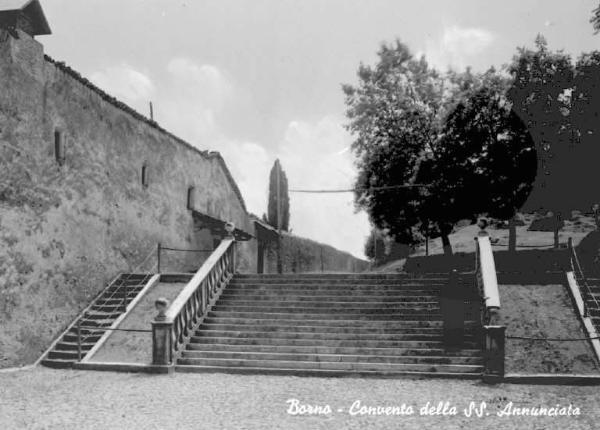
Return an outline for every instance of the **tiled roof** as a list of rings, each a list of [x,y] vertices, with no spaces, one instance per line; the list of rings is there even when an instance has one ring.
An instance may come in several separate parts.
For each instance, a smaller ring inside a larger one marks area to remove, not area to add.
[[[23,13],[27,16],[33,27],[32,30],[33,35],[44,35],[51,34],[50,28],[40,3],[39,0],[0,0],[0,15],[11,15],[17,12]]]

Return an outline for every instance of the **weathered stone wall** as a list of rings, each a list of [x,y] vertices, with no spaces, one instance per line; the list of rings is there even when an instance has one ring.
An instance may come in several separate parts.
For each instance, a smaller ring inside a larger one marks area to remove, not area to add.
[[[336,249],[328,245],[322,244],[309,239],[299,237],[287,234],[284,234],[282,240],[282,260],[284,273],[304,273],[327,272],[361,272],[367,270],[369,266],[367,261],[356,258],[350,254]],[[265,260],[264,273],[277,273],[277,248],[275,243],[271,243],[267,248],[265,255]]]
[[[68,68],[44,57],[42,46],[22,32],[18,41],[2,32],[0,36],[0,367],[33,362],[59,333],[102,287],[120,272],[132,270],[152,253],[142,270],[149,270],[156,260],[154,256],[157,243],[178,248],[212,248],[214,238],[206,232],[194,232],[191,213],[187,208],[187,189],[192,185],[196,189],[195,208],[219,219],[234,221],[238,227],[251,232],[248,217],[238,189],[218,154],[198,151],[92,87]],[[198,255],[180,254],[180,262],[169,260],[169,269],[199,266]],[[240,253],[241,271],[256,267],[249,244],[242,244]],[[61,166],[55,158],[55,131],[60,132],[65,143],[65,159]],[[142,164],[148,165],[148,187],[141,185]]]

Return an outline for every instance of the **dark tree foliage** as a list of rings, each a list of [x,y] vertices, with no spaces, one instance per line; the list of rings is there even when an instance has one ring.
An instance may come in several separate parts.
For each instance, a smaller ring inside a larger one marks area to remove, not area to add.
[[[583,209],[588,209],[594,204],[600,201],[600,194],[595,186],[589,184],[596,184],[600,178],[598,166],[600,156],[600,51],[594,51],[580,56],[575,66],[575,73],[571,98],[571,110],[570,117],[573,130],[575,150],[571,151],[572,155],[568,161],[572,167],[570,171],[571,185],[572,189],[581,190],[572,196],[577,198],[572,208]]]
[[[481,212],[511,217],[531,187],[522,185],[523,176],[513,166],[522,167],[523,159],[511,159],[519,152],[506,149],[504,139],[514,145],[524,144],[523,125],[509,109],[500,105],[500,99],[505,103],[504,94],[508,81],[493,69],[483,74],[449,72],[443,75],[430,68],[424,58],[414,59],[405,45],[397,42],[392,46],[384,45],[378,53],[380,61],[373,67],[361,65],[358,72],[358,86],[344,86],[350,130],[355,136],[353,147],[359,172],[357,183],[356,204],[367,212],[374,227],[387,231],[399,242],[409,244],[421,241],[426,236],[441,235],[446,253],[452,253],[448,237],[456,223],[463,219],[475,219]],[[487,195],[474,196],[474,181],[489,180]],[[377,189],[391,186],[407,186],[400,188]],[[527,174],[535,173],[535,168],[529,168]],[[453,122],[447,123],[450,114]],[[453,133],[459,133],[454,141]]]
[[[574,68],[570,57],[561,51],[553,52],[548,50],[546,42],[542,35],[536,38],[536,50],[521,48],[509,69],[514,81],[507,95],[513,104],[513,108],[525,124],[535,142],[538,159],[537,174],[532,194],[526,206],[527,210],[536,210],[551,211],[557,214],[568,212],[575,204],[571,181],[571,173],[574,142],[574,131],[571,126],[570,113],[570,94],[573,84]]]
[[[281,227],[284,232],[289,230],[290,211],[288,185],[287,177],[281,166],[279,160],[276,160],[272,168],[270,173],[269,190],[268,207],[267,222],[271,225],[276,228],[278,227],[277,208],[277,174],[279,169],[281,204]]]
[[[357,157],[358,175],[355,200],[358,207],[366,210],[373,225],[382,230],[386,230],[400,242],[409,244],[420,240],[419,231],[427,220],[426,208],[428,191],[422,187],[399,188],[379,190],[373,188],[381,187],[415,185],[421,179],[419,173],[422,161],[436,151],[443,117],[447,107],[461,87],[450,80],[445,81],[423,58],[415,59],[405,45],[397,41],[390,45],[383,45],[378,52],[379,62],[373,67],[360,64],[358,72],[358,86],[344,85],[343,89],[346,97],[347,115],[350,121],[348,128],[355,136],[353,149]]]
[[[438,193],[452,196],[452,205],[458,207],[463,213],[455,214],[456,218],[471,216],[475,214],[486,214],[492,217],[506,220],[511,219],[525,202],[531,192],[537,165],[535,145],[527,129],[516,113],[511,109],[511,105],[506,98],[501,85],[486,86],[458,105],[448,117],[444,129],[444,135],[436,163],[433,169],[436,181]]]
[[[592,24],[595,31],[594,33],[597,34],[600,32],[600,6],[599,6],[592,11],[593,15],[590,21]]]

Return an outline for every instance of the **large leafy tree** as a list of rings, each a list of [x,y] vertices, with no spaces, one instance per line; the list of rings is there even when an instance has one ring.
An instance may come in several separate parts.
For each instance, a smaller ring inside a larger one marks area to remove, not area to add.
[[[355,200],[358,207],[365,209],[374,225],[380,229],[387,229],[399,242],[412,243],[420,239],[419,231],[431,229],[430,206],[433,193],[426,187],[420,186],[419,182],[429,180],[425,160],[435,159],[439,144],[444,117],[459,93],[470,85],[471,74],[443,76],[429,66],[424,57],[414,58],[405,44],[397,41],[389,45],[382,45],[378,53],[379,61],[374,67],[361,64],[358,71],[358,85],[343,85],[349,121],[348,129],[353,133],[355,140],[352,147],[356,155],[359,174],[357,179]],[[440,224],[446,251],[450,250],[448,238],[453,220],[441,223],[436,218],[435,222]]]
[[[429,66],[424,58],[414,58],[406,46],[398,41],[391,45],[383,45],[378,53],[379,61],[374,67],[361,65],[358,71],[358,84],[342,86],[346,96],[347,114],[350,122],[348,127],[355,137],[353,145],[359,171],[355,200],[358,207],[365,209],[374,225],[380,229],[387,229],[399,242],[412,243],[422,240],[423,236],[441,235],[445,253],[451,253],[449,236],[455,223],[462,219],[475,217],[486,210],[469,195],[470,182],[477,166],[469,162],[460,169],[446,163],[448,155],[444,148],[447,143],[445,126],[448,116],[460,102],[486,86],[506,86],[506,82],[494,69],[482,74],[473,74],[470,70],[441,74]]]
[[[279,160],[276,160],[270,172],[269,191],[268,203],[267,222],[274,227],[278,228],[278,216],[277,205],[278,207],[277,182],[279,177],[279,183],[281,203],[280,209],[281,223],[281,228],[284,232],[289,230],[290,211],[289,199],[288,182],[285,172],[282,168]]]
[[[504,220],[509,220],[510,230],[509,248],[514,251],[516,243],[516,231],[513,217],[529,196],[536,174],[536,156],[535,145],[526,127],[512,108],[505,95],[506,80],[492,71],[486,74],[483,86],[465,100],[460,102],[446,120],[438,161],[434,168],[438,193],[455,196],[453,203],[463,208],[467,213],[476,214],[480,213]]]

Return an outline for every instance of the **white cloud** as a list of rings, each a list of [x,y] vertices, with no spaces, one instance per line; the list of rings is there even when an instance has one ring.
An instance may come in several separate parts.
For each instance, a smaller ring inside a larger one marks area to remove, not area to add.
[[[234,85],[224,72],[214,65],[206,64],[198,64],[189,58],[177,58],[170,61],[167,66],[168,80],[163,88],[156,106],[156,119],[167,128],[175,130],[184,138],[193,142],[203,149],[213,149],[210,142],[222,138],[217,122],[218,115],[232,98],[234,91]]]
[[[491,46],[495,38],[491,32],[485,29],[477,28],[465,28],[457,26],[445,27],[441,36],[436,40],[427,42],[425,50],[425,54],[428,61],[439,69],[444,70],[449,67],[462,68],[473,64],[473,60],[476,60],[479,55]]]
[[[107,68],[103,70],[93,73],[90,78],[93,83],[107,92],[135,108],[143,112],[147,111],[148,102],[150,101],[155,91],[154,85],[151,79],[145,74],[126,64],[122,64],[117,66]]]
[[[233,85],[222,70],[213,65],[206,64],[198,65],[192,60],[185,58],[177,58],[170,61],[167,67],[170,76],[177,84],[174,90],[180,95],[184,95],[187,100],[201,103],[204,107],[209,108],[215,111],[220,111],[231,98],[233,91]]]
[[[287,174],[290,189],[352,189],[356,174],[352,154],[347,150],[352,139],[342,125],[341,119],[333,117],[326,117],[315,123],[292,121],[288,126],[279,155],[283,167]],[[363,256],[363,246],[370,229],[367,215],[363,212],[355,213],[352,193],[320,194],[290,193],[290,225],[295,234],[316,240],[350,252],[357,256]]]

